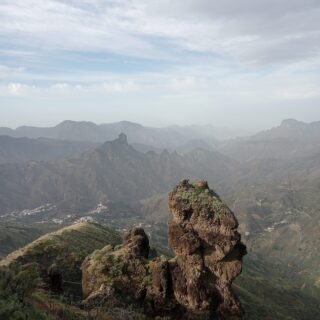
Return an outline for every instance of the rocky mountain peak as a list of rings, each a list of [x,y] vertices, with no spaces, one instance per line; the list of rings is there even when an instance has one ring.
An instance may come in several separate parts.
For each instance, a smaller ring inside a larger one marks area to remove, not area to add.
[[[111,141],[107,141],[97,147],[96,150],[102,152],[102,153],[111,152],[127,149],[122,147],[130,146],[129,145],[127,141],[127,137],[124,133],[120,133],[117,139]]]
[[[120,133],[118,137],[115,141],[116,142],[124,144],[125,144],[129,143],[127,142],[127,138],[126,134],[122,133]]]

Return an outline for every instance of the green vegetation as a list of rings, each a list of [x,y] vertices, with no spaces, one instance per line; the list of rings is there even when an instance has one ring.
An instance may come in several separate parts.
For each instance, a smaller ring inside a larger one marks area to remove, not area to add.
[[[249,320],[264,319],[291,320],[301,320],[318,319],[320,316],[319,301],[316,296],[320,297],[320,290],[316,293],[311,291],[305,284],[303,279],[293,279],[288,274],[288,269],[281,270],[281,265],[276,266],[271,265],[261,257],[254,259],[246,256],[245,260],[243,272],[239,278],[237,278],[233,286],[237,295],[240,299],[246,313],[245,319]]]
[[[188,191],[183,191],[180,195],[182,200],[187,202],[194,203],[205,206],[212,207],[216,215],[219,216],[221,211],[222,210],[224,205],[216,193],[212,190],[207,189],[202,186],[200,182],[195,182],[192,186]]]
[[[0,290],[0,298],[1,302],[0,309],[0,319],[5,319],[22,320],[27,319],[42,320],[47,319],[45,314],[47,314],[53,319],[75,320],[76,319],[87,319],[88,314],[83,310],[76,306],[74,298],[78,298],[77,303],[81,301],[81,272],[80,268],[84,258],[95,250],[94,255],[99,255],[99,249],[108,244],[115,245],[121,243],[121,238],[118,233],[110,229],[97,224],[84,222],[84,223],[75,224],[45,235],[31,243],[25,247],[12,253],[0,262],[1,266],[2,264],[0,277],[1,281]],[[52,295],[48,292],[36,289],[39,282],[47,281],[46,276],[48,268],[54,264],[62,271],[63,277],[63,293],[60,295]],[[44,313],[35,312],[35,310],[38,310]],[[74,291],[76,285],[76,289],[78,293]],[[112,267],[115,268],[116,264]]]
[[[107,305],[103,308],[87,311],[82,309],[74,302],[66,296],[52,296],[47,292],[36,289],[39,279],[39,265],[46,268],[54,263],[63,268],[65,280],[80,282],[81,276],[80,267],[84,258],[88,256],[92,270],[96,275],[100,274],[108,284],[113,285],[123,275],[122,247],[118,245],[121,241],[120,236],[117,232],[96,224],[88,223],[80,223],[62,229],[44,236],[22,249],[17,251],[0,263],[7,265],[0,268],[0,319],[25,320],[27,315],[29,319],[41,320],[54,319],[63,319],[68,320],[94,318],[98,315],[103,319],[128,319],[137,320],[148,319],[134,306],[126,308],[122,306]],[[308,282],[304,274],[296,275],[295,271],[280,263],[276,266],[270,263],[268,257],[253,259],[250,254],[244,258],[243,274],[234,282],[234,288],[244,307],[247,320],[266,319],[289,320],[305,320],[319,318],[320,314],[317,297],[320,297],[320,289],[311,285],[313,278]],[[212,192],[207,192],[202,188],[195,186],[186,196],[192,199],[196,193],[204,203],[213,198],[220,201]],[[150,261],[146,260],[145,265],[147,273],[142,282],[144,287],[151,283]]]
[[[5,256],[11,252],[20,248],[35,240],[35,239],[48,232],[58,229],[60,226],[56,224],[48,224],[50,223],[42,224],[37,224],[27,225],[15,223],[0,223],[0,259]]]
[[[114,245],[120,243],[121,239],[118,233],[100,225],[91,223],[84,222],[66,227],[58,231],[45,235],[23,248],[12,253],[0,261],[0,265],[10,266],[13,262],[23,266],[31,263],[35,263],[40,276],[46,287],[51,288],[51,283],[48,277],[48,270],[53,266],[57,266],[62,276],[62,286],[63,294],[69,297],[77,298],[81,298],[82,293],[81,286],[81,265],[86,256],[90,254],[93,250],[99,249],[110,243]]]
[[[42,313],[47,315],[48,319],[75,320],[80,320],[91,319],[86,311],[73,304],[68,301],[62,296],[53,295],[41,290],[37,290],[32,296],[29,300],[33,307],[38,310],[42,311]]]
[[[9,267],[0,267],[0,319],[21,320],[30,319],[39,320],[43,320],[47,319],[44,315],[36,311],[28,301],[28,300],[32,295],[36,288],[38,281],[38,274],[35,265],[29,265],[21,267],[16,264],[13,264]]]
[[[107,244],[118,244],[121,240],[120,235],[116,232],[110,229],[97,224],[84,222],[66,227],[58,231],[47,234],[31,243],[25,247],[10,254],[0,262],[7,265],[19,258],[20,261],[26,261],[39,262],[39,261],[52,264],[54,261],[68,264],[68,260],[82,260],[94,250],[101,248]]]

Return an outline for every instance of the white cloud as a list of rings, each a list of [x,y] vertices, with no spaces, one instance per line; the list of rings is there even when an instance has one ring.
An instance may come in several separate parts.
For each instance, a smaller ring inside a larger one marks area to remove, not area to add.
[[[111,81],[107,82],[91,84],[79,84],[61,83],[57,83],[44,87],[42,87],[20,83],[9,83],[9,84],[0,86],[0,96],[15,97],[41,97],[41,96],[49,98],[68,96],[88,95],[90,96],[96,94],[106,95],[113,94],[118,94],[132,92],[138,90],[138,85],[132,81]]]
[[[2,78],[6,79],[10,77],[10,78],[15,77],[19,77],[25,70],[24,68],[20,67],[10,67],[6,65],[1,65],[0,63],[0,79]]]
[[[46,109],[52,99],[53,110],[57,99],[61,99],[61,105],[69,110],[85,103],[92,108],[94,103],[105,106],[107,102],[113,105],[128,105],[127,113],[134,112],[141,107],[153,109],[149,116],[153,118],[157,111],[164,108],[174,119],[174,108],[182,110],[177,117],[178,121],[186,105],[193,113],[186,113],[183,117],[193,119],[199,107],[206,109],[208,115],[214,107],[222,110],[220,114],[229,110],[262,110],[264,105],[273,106],[275,111],[278,105],[300,103],[319,107],[320,99],[318,85],[320,81],[320,0],[186,0],[182,1],[162,0],[44,0],[1,0],[0,8],[0,97],[17,97],[33,110],[33,104]],[[22,102],[11,98],[8,110]],[[3,99],[0,112],[5,109]]]
[[[311,0],[259,0],[232,1],[228,0],[201,0],[171,1],[167,0],[151,1],[147,0],[136,1],[124,0],[108,1],[92,0],[66,1],[50,0],[45,1],[29,0],[3,0],[0,5],[0,33],[9,42],[35,48],[49,50],[68,50],[117,53],[152,58],[176,58],[176,49],[222,55],[240,61],[254,63],[263,63],[301,60],[318,55],[320,50],[320,2]],[[161,41],[167,41],[165,48],[161,45]]]

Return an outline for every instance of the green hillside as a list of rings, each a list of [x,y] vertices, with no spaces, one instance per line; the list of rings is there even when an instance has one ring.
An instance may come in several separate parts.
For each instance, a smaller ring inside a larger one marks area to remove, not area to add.
[[[302,278],[293,273],[290,276],[290,270],[282,265],[273,265],[263,258],[254,259],[249,254],[244,260],[243,272],[236,280],[233,285],[234,289],[242,304],[246,313],[245,320],[267,320],[271,319],[284,320],[307,320],[320,318],[320,309],[319,304],[320,290],[308,283]]]
[[[4,257],[10,253],[24,246],[38,238],[44,234],[57,229],[61,226],[53,223],[31,224],[27,225],[18,223],[0,223],[0,259]]]
[[[0,288],[0,296],[2,300],[0,307],[0,317],[23,320],[27,314],[30,319],[78,319],[85,318],[85,312],[77,307],[76,300],[81,302],[81,264],[85,257],[95,250],[103,247],[108,244],[115,245],[119,243],[121,239],[118,233],[100,225],[86,222],[82,222],[68,226],[57,231],[46,234],[22,248],[13,252],[0,261],[0,271],[1,275]],[[50,270],[54,265],[62,276],[62,292],[51,293]]]
[[[95,250],[103,247],[108,244],[116,244],[120,242],[120,237],[118,233],[110,229],[97,224],[85,222],[75,224],[71,225],[54,232],[46,234],[31,243],[20,249],[11,253],[0,261],[0,265],[8,265],[14,261],[22,262],[27,261],[37,262],[38,259],[43,259],[44,253],[53,262],[58,260],[62,262],[62,255],[67,256],[67,252],[77,259],[83,259],[90,253]]]

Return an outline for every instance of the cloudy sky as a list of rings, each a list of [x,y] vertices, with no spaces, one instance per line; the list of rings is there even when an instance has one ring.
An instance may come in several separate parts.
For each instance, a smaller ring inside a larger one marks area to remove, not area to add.
[[[320,120],[320,0],[310,0],[144,0],[0,0],[0,126],[16,127],[22,124],[35,125],[53,125],[65,119],[88,120],[99,123],[126,120],[157,126],[173,124],[210,124],[221,127],[232,127],[253,129],[264,128],[275,125],[284,118],[295,118],[306,121]]]

